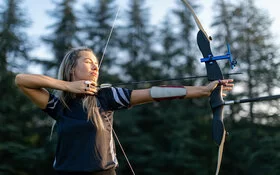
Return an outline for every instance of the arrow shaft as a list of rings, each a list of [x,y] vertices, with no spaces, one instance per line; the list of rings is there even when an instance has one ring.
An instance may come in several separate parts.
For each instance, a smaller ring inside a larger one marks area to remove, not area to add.
[[[273,95],[271,96],[266,96],[253,98],[247,99],[236,100],[226,101],[225,100],[224,105],[230,105],[243,103],[256,102],[266,101],[279,99],[280,97],[280,95]]]
[[[113,84],[110,86],[116,86],[131,85],[141,84],[152,83],[166,82],[171,81],[184,80],[188,80],[202,78],[207,78],[207,75],[203,75],[199,76],[191,76],[187,77],[173,78],[168,79],[152,80],[139,81],[124,83],[119,83]],[[243,74],[241,73],[230,73],[228,74],[224,74],[227,76],[236,75]]]

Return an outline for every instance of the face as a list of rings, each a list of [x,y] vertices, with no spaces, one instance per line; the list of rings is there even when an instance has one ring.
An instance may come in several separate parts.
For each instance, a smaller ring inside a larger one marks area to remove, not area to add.
[[[72,75],[72,79],[73,81],[84,80],[88,80],[92,81],[97,82],[99,73],[98,66],[98,61],[97,59],[92,52],[88,51],[81,51],[79,54],[79,59],[78,57],[77,63],[74,69],[74,71]]]

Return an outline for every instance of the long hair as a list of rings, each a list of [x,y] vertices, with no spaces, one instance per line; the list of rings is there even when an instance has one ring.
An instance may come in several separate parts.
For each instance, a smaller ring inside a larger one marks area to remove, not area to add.
[[[60,65],[58,75],[58,79],[65,81],[72,81],[73,71],[76,65],[77,65],[77,61],[80,57],[80,52],[85,51],[91,52],[94,54],[92,50],[86,47],[76,47],[78,48],[73,48],[66,53]],[[86,111],[87,109],[88,116],[88,120],[90,120],[95,126],[98,134],[99,133],[101,132],[98,132],[104,130],[104,126],[103,121],[99,112],[99,108],[97,104],[97,101],[95,96],[88,95],[83,98],[83,107]],[[75,98],[76,95],[72,93],[64,91],[57,91],[57,93],[61,101],[64,105],[65,107],[69,109],[68,105],[67,104],[70,100]]]
[[[99,110],[96,97],[91,95],[85,95],[83,99],[83,109],[87,112],[88,116],[87,115],[88,121],[92,122],[96,129],[96,135],[95,137],[97,141],[98,139],[100,143],[96,144],[95,145],[95,151],[97,158],[97,159],[102,160],[102,157],[99,151],[100,148],[101,152],[105,151],[106,147],[104,147],[105,141],[105,129],[103,121],[100,113]],[[78,48],[73,48],[66,53],[60,65],[58,75],[58,79],[65,81],[73,81],[72,79],[74,71],[74,69],[77,64],[77,60],[81,57],[80,52],[85,51],[91,52],[94,54],[92,50],[86,47],[76,47]],[[73,99],[76,98],[76,94],[64,91],[57,90],[56,93],[61,101],[65,108],[67,108],[71,110],[68,105],[68,102]],[[56,122],[54,121],[51,131],[50,140],[52,137],[52,135],[54,127]]]

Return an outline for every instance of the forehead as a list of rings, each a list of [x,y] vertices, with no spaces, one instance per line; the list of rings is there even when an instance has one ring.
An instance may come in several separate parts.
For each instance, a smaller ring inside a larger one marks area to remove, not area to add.
[[[80,51],[79,54],[79,58],[82,59],[90,59],[96,62],[98,61],[94,54],[90,51]]]

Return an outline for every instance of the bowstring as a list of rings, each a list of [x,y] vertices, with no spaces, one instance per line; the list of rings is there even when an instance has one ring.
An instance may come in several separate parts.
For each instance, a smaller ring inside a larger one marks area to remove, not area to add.
[[[130,169],[131,170],[133,175],[135,175],[134,169],[133,168],[125,152],[123,146],[122,148],[122,144],[121,144],[119,139],[114,129],[113,128],[113,127],[107,115],[105,115],[108,123],[109,123],[110,126],[114,135],[116,140],[117,140],[118,144],[119,145],[122,152],[125,158],[128,165],[129,165]]]
[[[113,31],[115,27],[116,20],[117,20],[120,9],[120,6],[119,6],[116,14],[115,17],[113,24],[111,29],[106,43],[104,48],[102,56],[100,60],[99,67],[98,66],[99,70],[101,66],[106,52],[108,45],[112,35]]]
[[[106,119],[110,126],[113,133],[124,156],[128,165],[129,165],[130,169],[131,170],[133,175],[135,175],[134,169],[133,168],[128,158],[120,141],[114,129],[113,128],[112,124],[111,124],[109,119],[107,115],[105,115]],[[115,27],[115,24],[119,14],[120,8],[120,6],[119,6],[116,14],[115,17],[113,24],[111,29],[105,46],[104,49],[98,68],[99,70],[101,66],[104,59],[105,54],[110,40]]]

